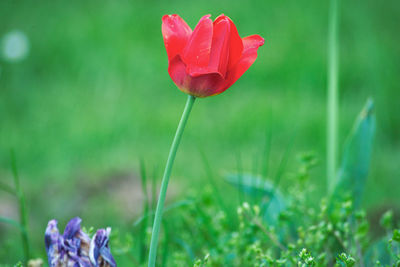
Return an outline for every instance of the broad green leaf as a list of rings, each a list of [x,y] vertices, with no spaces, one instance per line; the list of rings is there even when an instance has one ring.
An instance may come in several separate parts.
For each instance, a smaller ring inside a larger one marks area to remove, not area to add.
[[[278,221],[280,213],[286,209],[287,205],[285,200],[282,194],[281,194],[279,190],[275,190],[272,194],[272,196],[270,197],[268,202],[264,203],[261,209],[265,211],[263,215],[263,219],[271,225],[276,225]]]
[[[285,199],[281,193],[271,182],[267,180],[263,180],[261,177],[248,174],[230,174],[225,177],[225,180],[236,187],[243,192],[250,196],[255,198],[260,197],[262,198],[262,202],[260,204],[263,219],[269,224],[273,225],[277,224],[280,213],[286,209],[287,203]]]
[[[346,141],[342,160],[337,179],[332,196],[331,201],[341,201],[346,194],[351,193],[356,209],[360,205],[368,174],[372,149],[372,145],[375,129],[375,118],[373,101],[369,99],[356,120],[352,130]]]
[[[236,187],[245,193],[251,196],[262,195],[267,195],[271,194],[274,190],[274,187],[271,182],[263,179],[259,176],[255,176],[250,174],[230,174],[225,177],[226,181],[232,185]]]
[[[379,261],[382,265],[383,266],[392,266],[393,262],[392,258],[393,259],[396,253],[400,249],[399,245],[395,242],[390,241],[388,237],[384,237],[379,240],[375,242],[367,249],[365,253],[364,260],[367,263],[372,263],[374,259],[375,260],[379,260]],[[371,265],[366,265],[369,266],[373,266]]]

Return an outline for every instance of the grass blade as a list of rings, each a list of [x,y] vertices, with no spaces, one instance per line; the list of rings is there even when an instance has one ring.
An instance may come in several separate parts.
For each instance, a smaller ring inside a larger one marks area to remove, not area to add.
[[[206,174],[207,177],[212,188],[214,192],[214,195],[221,209],[222,209],[225,211],[227,211],[227,209],[224,203],[220,193],[218,189],[218,187],[214,179],[213,171],[205,154],[201,149],[199,149],[202,160],[205,168]]]
[[[267,130],[265,144],[264,146],[262,159],[263,159],[262,165],[262,169],[261,173],[264,178],[266,178],[268,177],[269,169],[269,164],[271,148],[272,133],[271,130]]]
[[[327,104],[327,181],[328,191],[331,192],[335,183],[337,163],[337,156],[338,116],[338,74],[339,70],[338,57],[338,0],[331,0],[330,3],[329,15],[328,44],[328,75],[327,79],[328,85]]]
[[[369,99],[359,115],[350,134],[347,139],[345,146],[341,167],[338,173],[338,179],[332,196],[332,200],[342,199],[344,195],[350,191],[350,192],[354,198],[354,204],[357,209],[361,203],[362,197],[368,173],[372,151],[372,146],[375,129],[375,118],[373,101]]]
[[[2,223],[10,225],[15,227],[19,230],[20,230],[21,233],[26,231],[25,230],[25,229],[19,222],[14,220],[10,218],[0,216],[0,223]]]
[[[238,191],[238,205],[240,205],[245,201],[244,198],[243,191],[245,191],[241,187],[243,184],[243,180],[242,182],[243,177],[242,164],[240,152],[239,152],[236,157],[237,167],[237,174],[239,190]]]
[[[141,181],[142,191],[144,196],[143,203],[143,215],[147,215],[149,211],[149,200],[147,186],[147,177],[146,173],[145,164],[143,160],[140,160],[140,171]],[[147,216],[146,218],[140,229],[139,238],[139,260],[141,263],[145,261],[146,255],[146,231],[149,221]]]
[[[22,241],[25,260],[26,264],[30,258],[30,248],[29,244],[28,227],[27,214],[25,198],[24,194],[20,186],[20,181],[18,173],[15,155],[13,151],[11,151],[11,164],[13,175],[15,187],[16,195],[18,199],[19,206],[20,220],[20,225],[23,227],[24,231],[21,231],[21,235]]]
[[[164,237],[165,235],[164,241],[162,254],[161,261],[162,262],[161,266],[163,267],[168,266],[168,262],[169,250],[170,246],[169,243],[170,235],[169,224],[165,221],[167,220],[163,219],[162,223],[164,230]]]

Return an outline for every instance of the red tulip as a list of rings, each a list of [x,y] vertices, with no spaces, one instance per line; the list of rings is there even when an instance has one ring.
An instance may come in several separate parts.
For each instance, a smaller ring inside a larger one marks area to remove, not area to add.
[[[220,94],[230,87],[253,63],[257,56],[257,49],[264,44],[264,39],[258,35],[253,35],[243,38],[240,37],[234,24],[228,16],[220,15],[213,23],[209,15],[202,17],[193,31],[191,29],[182,18],[177,15],[165,15],[162,19],[162,32],[166,49],[168,55],[169,65],[168,71],[171,78],[181,91],[197,97],[205,97]]]

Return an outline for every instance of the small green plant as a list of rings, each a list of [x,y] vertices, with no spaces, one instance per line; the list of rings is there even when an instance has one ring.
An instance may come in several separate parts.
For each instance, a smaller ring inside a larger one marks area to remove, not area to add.
[[[330,209],[331,199],[323,198],[318,205],[309,205],[308,196],[315,193],[310,178],[310,172],[317,162],[312,153],[305,153],[300,158],[299,171],[290,177],[290,186],[284,190],[272,189],[274,185],[258,178],[244,175],[243,186],[238,187],[234,178],[226,180],[238,190],[242,190],[247,201],[237,207],[236,215],[230,214],[220,208],[219,197],[214,194],[215,190],[212,185],[208,186],[199,194],[188,192],[188,198],[193,200],[186,205],[169,210],[164,219],[169,229],[162,236],[160,242],[168,248],[168,255],[158,262],[161,266],[315,266],[368,266],[375,264],[392,265],[399,261],[398,247],[400,239],[400,231],[393,228],[393,217],[387,212],[381,219],[387,227],[388,235],[384,237],[379,245],[371,241],[369,224],[365,211],[356,208],[351,197],[336,200]],[[285,204],[284,209],[269,209],[271,205],[265,205],[261,202],[255,203],[254,199],[263,199],[267,202],[275,201],[270,192],[279,192]],[[171,229],[180,229],[172,232]]]
[[[354,258],[349,255],[348,255],[345,253],[341,253],[337,258],[337,263],[335,265],[339,267],[339,266],[343,266],[350,267],[354,266],[355,264],[356,263]]]

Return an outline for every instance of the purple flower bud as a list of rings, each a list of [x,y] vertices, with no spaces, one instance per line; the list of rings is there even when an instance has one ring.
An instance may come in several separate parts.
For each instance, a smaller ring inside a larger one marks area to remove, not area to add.
[[[82,220],[77,217],[70,220],[65,228],[63,235],[60,235],[57,226],[57,221],[53,220],[49,221],[45,234],[45,244],[48,257],[49,267],[63,266],[86,267],[116,267],[116,264],[112,256],[108,245],[109,235],[111,230],[110,228],[98,230],[92,241],[89,236],[81,230],[80,225]],[[89,257],[89,252],[94,255]]]
[[[46,250],[48,257],[49,266],[55,266],[58,260],[60,247],[60,238],[59,231],[57,227],[57,221],[55,220],[51,220],[48,224],[45,234],[45,244]]]
[[[106,228],[108,229],[99,229],[93,237],[90,246],[89,256],[92,263],[95,267],[101,267],[105,266],[116,267],[116,263],[113,257],[112,256],[108,245],[110,232],[111,232],[111,228]]]

